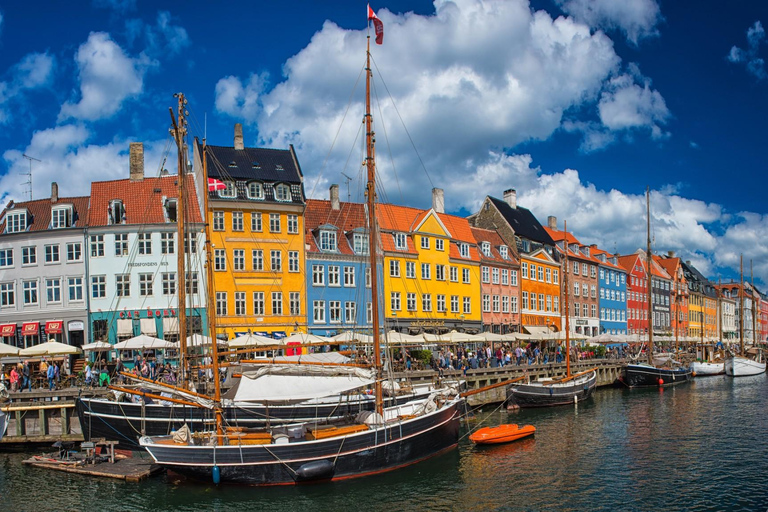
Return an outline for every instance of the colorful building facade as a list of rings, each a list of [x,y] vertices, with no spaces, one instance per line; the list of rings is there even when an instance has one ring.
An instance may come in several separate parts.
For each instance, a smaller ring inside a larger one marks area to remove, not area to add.
[[[519,265],[510,249],[496,231],[472,227],[472,233],[480,249],[481,271],[481,295],[483,331],[501,334],[505,334],[509,332],[519,332],[520,318],[518,299],[520,290],[518,277]]]

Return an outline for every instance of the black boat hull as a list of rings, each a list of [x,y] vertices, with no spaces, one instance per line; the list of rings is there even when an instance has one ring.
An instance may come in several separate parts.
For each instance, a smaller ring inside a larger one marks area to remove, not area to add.
[[[551,385],[534,383],[510,386],[507,391],[508,404],[512,406],[516,405],[522,408],[535,407],[546,407],[564,405],[569,405],[589,399],[595,391],[597,375],[594,371],[584,379],[580,379],[569,385]]]
[[[688,368],[671,369],[650,367],[646,365],[637,365],[629,364],[623,368],[619,379],[622,384],[630,388],[641,387],[649,387],[670,386],[690,381],[693,377],[692,371]]]

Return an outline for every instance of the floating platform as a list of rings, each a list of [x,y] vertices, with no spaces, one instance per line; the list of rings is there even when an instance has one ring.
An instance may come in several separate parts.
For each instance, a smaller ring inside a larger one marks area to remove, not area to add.
[[[154,463],[149,459],[134,457],[123,458],[118,456],[114,463],[107,461],[98,461],[94,463],[90,463],[83,459],[77,458],[64,459],[58,458],[55,453],[50,455],[34,456],[22,462],[25,464],[34,467],[84,475],[118,479],[130,482],[138,482],[164,471],[162,467]]]

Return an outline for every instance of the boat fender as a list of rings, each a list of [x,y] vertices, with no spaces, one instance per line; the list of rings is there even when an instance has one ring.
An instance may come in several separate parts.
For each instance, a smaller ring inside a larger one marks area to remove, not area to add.
[[[575,394],[573,398],[574,400],[574,404],[578,404],[578,396],[576,395]]]
[[[691,372],[691,377],[695,377],[696,376],[696,372],[694,371]]]
[[[212,469],[212,475],[213,483],[217,485],[219,484],[221,479],[220,470],[219,466],[215,465]]]
[[[658,385],[661,386],[665,383],[664,382],[663,378],[659,378],[658,381]]]
[[[299,468],[296,472],[297,480],[302,481],[325,479],[329,479],[333,477],[335,470],[334,464],[328,460],[320,460],[306,463],[299,467]]]

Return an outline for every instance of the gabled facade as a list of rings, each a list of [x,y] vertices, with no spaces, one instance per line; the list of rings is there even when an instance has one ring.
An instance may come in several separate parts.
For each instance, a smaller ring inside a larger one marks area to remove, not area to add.
[[[735,319],[735,341],[739,341],[742,337],[746,345],[751,345],[755,338],[755,331],[756,319],[755,312],[757,308],[752,286],[746,281],[743,285],[737,281],[718,285],[724,296],[734,300],[736,304]]]
[[[366,208],[365,204],[340,202],[338,185],[333,185],[330,190],[330,200],[307,200],[305,215],[305,226],[307,293],[308,332],[323,336],[332,336],[343,330],[370,331],[372,327],[372,310],[369,245]],[[381,271],[379,267],[379,282],[381,283]]]
[[[387,204],[377,204],[377,210],[383,255],[385,328],[409,332],[429,331],[441,333],[453,329],[469,332],[481,332],[482,326],[480,272],[480,258],[477,245],[466,219],[442,213],[441,189],[433,190],[433,209],[425,210]]]
[[[200,191],[208,194],[209,205],[206,214],[211,227],[214,264],[215,313],[217,317],[217,331],[229,338],[251,331],[280,338],[294,331],[306,332],[307,312],[304,212],[305,204],[302,173],[293,147],[287,150],[252,148],[244,147],[241,125],[236,124],[233,147],[207,146],[206,166],[209,178],[214,180],[214,190],[202,182],[203,146],[197,141],[194,146],[194,165]]]
[[[627,273],[627,327],[629,335],[648,335],[648,277],[645,259],[640,257],[638,253],[618,257],[619,264]]]
[[[660,257],[654,257],[655,261],[664,268],[668,275],[672,276],[672,283],[670,293],[670,309],[672,337],[679,341],[680,339],[688,336],[688,308],[689,296],[688,285],[682,265],[681,259],[674,256],[674,252],[670,252]]]
[[[591,253],[599,262],[599,272],[598,276],[600,317],[600,333],[619,334],[627,334],[627,286],[626,271],[618,263],[618,256],[599,249],[594,244],[591,248]]]
[[[738,341],[738,332],[736,319],[737,315],[737,304],[735,296],[733,296],[734,290],[726,285],[717,284],[716,287],[718,295],[720,314],[720,332],[724,341],[732,343]]]
[[[58,197],[58,184],[52,183],[50,198],[16,203],[10,201],[0,216],[0,341],[23,349],[52,339],[78,347],[86,342],[88,334],[88,304],[86,292],[85,240],[84,235],[88,220],[88,197]]]
[[[693,266],[689,260],[682,263],[690,294],[689,311],[689,337],[700,340],[711,340],[719,338],[719,332],[717,312],[717,293],[714,285]]]
[[[672,332],[671,325],[672,316],[671,301],[671,293],[673,286],[673,279],[657,261],[657,259],[652,255],[648,267],[651,271],[651,291],[652,313],[651,324],[653,329],[654,335],[661,336],[671,336]],[[646,253],[641,251],[641,257],[646,258]]]
[[[180,336],[178,320],[178,265],[177,252],[181,249],[177,234],[178,175],[144,176],[143,147],[141,143],[131,143],[130,178],[126,179],[92,183],[87,235],[88,283],[90,310],[91,341],[116,342],[142,334],[177,342]],[[207,327],[204,259],[204,233],[193,176],[185,174],[185,247],[187,266],[185,271],[187,295],[186,311],[188,333],[202,333]]]
[[[519,297],[519,283],[518,278],[519,264],[514,258],[513,253],[496,231],[477,228],[472,228],[472,233],[480,249],[481,271],[481,296],[483,327],[484,331],[500,334],[505,334],[509,332],[519,332],[520,318],[518,301]]]

